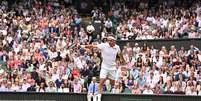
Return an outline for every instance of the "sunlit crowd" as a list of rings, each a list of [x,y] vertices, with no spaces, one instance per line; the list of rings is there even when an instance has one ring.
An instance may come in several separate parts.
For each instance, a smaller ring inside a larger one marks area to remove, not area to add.
[[[158,39],[201,38],[201,9],[198,1],[194,2],[188,9],[171,8],[165,9],[169,5],[163,2],[161,6],[148,10],[146,6],[142,3],[139,8],[131,8],[118,2],[113,5],[111,11],[107,14],[103,12],[98,8],[92,10],[90,22],[87,26],[82,26],[83,19],[79,14],[75,7],[71,5],[64,5],[59,3],[58,0],[44,4],[37,0],[30,3],[30,0],[13,4],[10,9],[6,0],[2,0],[0,6],[0,92],[67,92],[80,93],[88,91],[88,87],[91,82],[93,77],[96,77],[98,83],[99,74],[101,67],[101,56],[99,50],[95,48],[88,50],[83,49],[80,45],[95,44],[107,42],[106,37],[110,34],[115,34],[118,40],[131,40]],[[128,44],[121,49],[126,62],[124,66],[117,61],[116,83],[112,87],[109,80],[105,82],[103,89],[104,93],[119,93],[142,94],[176,94],[197,95],[201,95],[201,50],[192,44],[187,50],[182,47],[175,47],[173,44],[168,51],[169,47],[161,46],[161,49],[157,49],[153,46],[149,46],[145,44],[141,47],[137,42],[133,47]]]

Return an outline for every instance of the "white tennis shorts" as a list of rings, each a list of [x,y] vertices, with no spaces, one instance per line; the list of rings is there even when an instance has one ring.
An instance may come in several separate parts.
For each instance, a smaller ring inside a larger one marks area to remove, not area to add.
[[[100,79],[104,79],[108,78],[114,80],[115,80],[116,72],[116,70],[110,70],[102,68],[101,67],[100,75]]]

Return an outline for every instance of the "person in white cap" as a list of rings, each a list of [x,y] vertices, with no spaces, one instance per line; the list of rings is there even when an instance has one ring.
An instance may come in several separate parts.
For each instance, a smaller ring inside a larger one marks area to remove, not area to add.
[[[107,38],[107,42],[106,43],[102,43],[97,45],[84,45],[80,47],[91,49],[89,48],[96,48],[100,49],[102,57],[102,61],[100,73],[100,81],[98,89],[98,101],[102,101],[101,100],[102,89],[104,84],[108,77],[108,79],[109,79],[112,86],[114,86],[115,82],[116,70],[116,60],[118,55],[119,57],[119,61],[123,64],[125,63],[125,59],[124,61],[122,54],[121,56],[120,48],[116,43],[116,39],[113,35],[109,35]]]

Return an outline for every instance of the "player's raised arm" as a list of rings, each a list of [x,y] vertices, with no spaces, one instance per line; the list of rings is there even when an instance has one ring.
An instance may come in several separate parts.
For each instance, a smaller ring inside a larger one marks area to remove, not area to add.
[[[97,45],[93,45],[91,44],[89,45],[81,45],[82,48],[87,49],[97,48]]]

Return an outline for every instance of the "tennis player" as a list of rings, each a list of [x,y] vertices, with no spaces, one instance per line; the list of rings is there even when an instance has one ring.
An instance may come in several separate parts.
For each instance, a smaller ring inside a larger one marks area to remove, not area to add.
[[[106,80],[109,79],[112,87],[113,85],[114,87],[115,82],[116,70],[117,70],[116,63],[117,57],[119,57],[119,61],[124,64],[125,62],[125,60],[124,60],[122,55],[121,54],[120,48],[116,43],[116,39],[113,35],[109,35],[107,38],[107,42],[106,43],[102,43],[97,45],[82,45],[81,47],[90,49],[91,48],[97,48],[99,49],[101,53],[102,59],[100,74],[100,80],[98,90],[98,101],[101,101],[101,97],[103,86]]]

